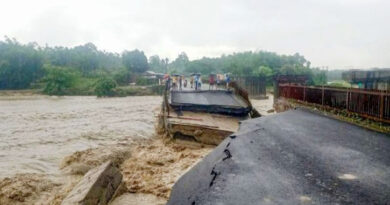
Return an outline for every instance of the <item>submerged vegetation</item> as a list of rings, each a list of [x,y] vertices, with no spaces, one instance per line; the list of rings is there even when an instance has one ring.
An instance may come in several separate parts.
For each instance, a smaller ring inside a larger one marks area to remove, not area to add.
[[[299,54],[289,55],[281,55],[271,52],[263,51],[234,53],[216,58],[204,58],[190,61],[185,52],[180,53],[177,58],[170,62],[169,58],[161,58],[156,55],[147,58],[143,51],[136,49],[132,51],[125,51],[121,54],[98,50],[94,44],[90,43],[70,48],[64,47],[42,47],[35,43],[21,44],[17,40],[6,37],[4,41],[0,41],[0,90],[19,89],[41,89],[43,93],[51,95],[87,95],[110,96],[139,95],[145,94],[144,89],[135,87],[129,88],[131,83],[141,86],[146,86],[150,88],[146,93],[156,94],[160,91],[155,85],[155,81],[150,81],[141,76],[145,71],[150,70],[161,73],[177,73],[181,74],[200,73],[206,75],[213,73],[229,73],[239,76],[258,76],[265,77],[270,84],[273,75],[282,74],[304,74],[310,76],[310,84],[326,84],[326,71],[311,67],[309,61]]]

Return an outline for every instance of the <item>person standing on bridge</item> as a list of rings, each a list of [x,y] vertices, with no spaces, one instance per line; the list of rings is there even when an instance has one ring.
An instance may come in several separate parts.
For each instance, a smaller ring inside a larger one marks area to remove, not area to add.
[[[195,86],[195,90],[198,90],[198,86],[199,76],[196,74],[195,73],[194,80]]]
[[[172,77],[172,88],[175,89],[177,88],[177,77],[178,76],[174,75]]]
[[[194,80],[194,76],[192,74],[190,80],[191,88],[193,88]]]
[[[226,85],[226,89],[229,89],[230,77],[228,73],[226,73],[225,76]]]
[[[216,87],[217,91],[219,86],[220,86],[221,82],[221,74],[217,74],[216,77]]]
[[[179,76],[179,89],[182,90],[182,76]]]
[[[198,80],[198,88],[200,91],[202,84],[201,76],[199,73]]]
[[[214,74],[210,74],[209,77],[209,90],[212,90],[215,84],[215,75]]]

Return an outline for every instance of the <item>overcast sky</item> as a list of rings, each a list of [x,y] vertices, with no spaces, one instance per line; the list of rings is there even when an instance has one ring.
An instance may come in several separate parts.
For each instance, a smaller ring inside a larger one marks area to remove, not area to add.
[[[180,51],[185,51],[191,60],[205,56],[214,57],[235,52],[250,50],[263,50],[276,52],[282,54],[293,54],[297,52],[305,56],[315,66],[327,66],[331,68],[355,68],[390,67],[390,0],[229,0],[92,0],[0,0],[0,35],[12,37],[23,43],[34,41],[42,45],[51,45],[74,46],[90,42],[107,51],[118,52],[137,48],[143,50],[148,56],[156,54],[174,59]]]

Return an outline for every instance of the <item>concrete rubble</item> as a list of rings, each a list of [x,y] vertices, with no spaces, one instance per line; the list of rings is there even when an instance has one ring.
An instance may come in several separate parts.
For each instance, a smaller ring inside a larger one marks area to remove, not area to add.
[[[112,165],[112,161],[108,161],[86,173],[82,180],[78,183],[63,201],[61,205],[104,205],[108,204],[111,199],[120,185],[122,180],[122,175],[118,169]]]

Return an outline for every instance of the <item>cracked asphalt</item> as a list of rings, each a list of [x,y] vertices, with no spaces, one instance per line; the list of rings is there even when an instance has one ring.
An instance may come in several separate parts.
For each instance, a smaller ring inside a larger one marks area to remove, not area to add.
[[[241,123],[240,130],[231,137],[224,140],[220,145],[193,168],[179,179],[172,190],[168,205],[230,204],[234,205],[265,204],[390,204],[390,136],[367,130],[363,128],[304,110],[298,109],[264,117],[248,120]]]

